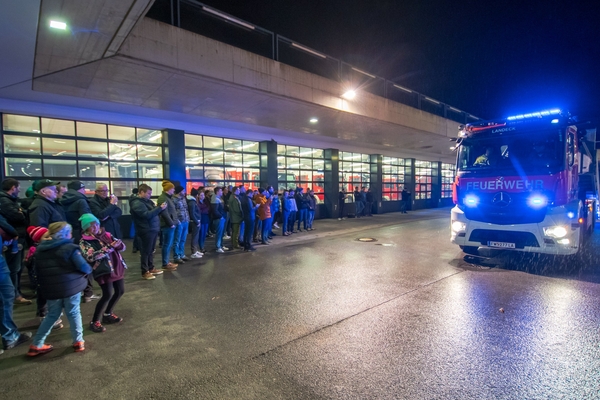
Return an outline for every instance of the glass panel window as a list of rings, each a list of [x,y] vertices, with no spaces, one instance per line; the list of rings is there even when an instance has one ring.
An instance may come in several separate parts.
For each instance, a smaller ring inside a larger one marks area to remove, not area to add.
[[[76,123],[77,135],[78,137],[82,137],[102,139],[107,140],[107,125],[103,124],[90,123],[77,121]]]
[[[163,164],[154,164],[138,163],[138,175],[145,178],[153,178],[162,179],[163,175]]]
[[[162,153],[162,147],[158,146],[142,145],[138,145],[138,157],[140,160],[156,162],[160,162],[163,160]]]
[[[452,198],[452,184],[454,180],[455,172],[455,168],[454,164],[442,163],[441,166],[441,175],[442,173],[441,179],[442,183],[441,194],[441,198]]]
[[[137,163],[133,162],[110,162],[110,178],[138,178],[138,168]]]
[[[141,181],[140,184],[145,184],[151,187],[152,189],[152,196],[155,200],[162,192],[162,181],[148,181],[144,180],[146,181]]]
[[[3,114],[3,131],[10,131],[28,133],[40,133],[40,121],[39,117],[17,115],[7,114]]]
[[[227,150],[233,151],[237,151],[241,150],[242,146],[242,140],[226,139],[224,141],[224,149]]]
[[[76,153],[75,141],[76,140],[47,138],[42,138],[42,147],[43,155],[47,157],[48,156],[57,157],[61,156],[66,157],[66,156],[75,157]]]
[[[287,168],[290,169],[299,169],[300,167],[300,162],[299,158],[293,157],[288,157],[287,160]]]
[[[131,144],[113,143],[109,143],[109,155],[111,160],[120,161],[135,161],[137,158],[137,150],[135,145]]]
[[[403,159],[391,157],[383,157],[382,174],[382,179],[383,183],[382,198],[383,201],[392,201],[401,200],[401,192],[404,186],[404,170],[405,160]]]
[[[227,165],[238,167],[242,167],[243,166],[242,159],[242,153],[224,152],[224,164]]]
[[[69,136],[75,136],[75,125],[74,121],[64,120],[45,118],[41,118],[42,128],[42,134],[49,134]]]
[[[204,160],[203,154],[203,150],[191,150],[187,149],[185,150],[186,158],[186,164],[202,164]]]
[[[40,148],[40,139],[37,137],[32,137],[12,135],[4,135],[4,152],[8,154],[38,155],[41,155]]]
[[[122,126],[108,125],[108,135],[110,140],[115,140],[130,141],[135,142],[136,138],[136,129],[133,127],[126,127]]]
[[[259,153],[259,144],[258,142],[248,141],[244,140],[242,146],[239,150],[243,151],[245,153],[251,152],[254,153]]]
[[[77,171],[77,160],[70,160],[58,159],[54,158],[52,159],[44,159],[44,165],[43,172],[45,177],[62,177],[75,178],[78,176]]]
[[[437,162],[421,161],[415,159],[415,199],[432,199],[432,188],[433,176],[437,176]]]
[[[16,158],[7,157],[5,160],[5,170],[7,176],[16,177],[42,177],[42,164],[40,158]]]
[[[159,130],[150,129],[136,128],[137,138],[137,142],[150,143],[157,145],[162,144],[162,132]]]
[[[138,187],[136,181],[113,181],[110,187],[112,193],[121,199],[127,200],[131,193],[133,189]]]
[[[208,136],[204,136],[204,148],[211,149],[217,149],[222,150],[223,148],[223,139],[221,138],[212,137]]]
[[[210,151],[210,150],[204,152],[204,160],[205,164],[223,165],[223,152],[221,151]]]
[[[286,152],[285,154],[289,156],[298,156],[300,152],[299,147],[295,146],[286,146]]]
[[[79,160],[79,177],[86,178],[93,178],[97,177],[102,178],[109,178],[109,168],[107,162],[89,161]]]
[[[244,154],[243,157],[243,162],[245,167],[256,167],[258,166],[260,162],[259,155],[257,154]]]
[[[202,148],[203,146],[203,138],[201,135],[189,134],[185,134],[185,146],[188,147],[195,147]]]
[[[82,140],[77,140],[77,152],[79,157],[84,157],[97,158],[108,159],[108,147],[107,142],[90,141]]]

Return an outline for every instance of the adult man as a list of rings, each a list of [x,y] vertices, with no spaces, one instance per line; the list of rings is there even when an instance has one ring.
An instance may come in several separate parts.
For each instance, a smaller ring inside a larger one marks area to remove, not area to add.
[[[57,197],[56,201],[60,203],[60,201],[64,195],[68,190],[66,186],[61,184],[57,185]]]
[[[162,240],[162,270],[173,271],[177,269],[177,264],[171,263],[169,260],[171,250],[173,246],[174,237],[176,228],[179,223],[175,206],[172,199],[175,188],[174,184],[168,181],[163,181],[162,185],[163,191],[158,198],[158,204],[166,203],[167,205],[165,209],[160,213],[160,225]]]
[[[177,184],[172,199],[175,206],[177,218],[179,222],[175,231],[173,244],[174,252],[174,263],[181,264],[190,259],[185,256],[185,245],[187,238],[189,228],[190,218],[186,197],[185,187]]]
[[[85,194],[85,184],[80,181],[72,181],[67,184],[68,191],[63,196],[60,201],[61,206],[62,206],[66,216],[66,221],[71,225],[73,230],[72,233],[74,243],[79,244],[82,232],[80,218],[84,214],[91,213],[89,201]]]
[[[223,236],[224,232],[226,219],[225,218],[225,214],[222,196],[223,196],[223,187],[216,187],[210,201],[211,205],[211,214],[213,218],[212,224],[215,231],[215,251],[218,253],[223,253],[229,249],[222,245]]]
[[[60,182],[54,182],[48,179],[39,181],[34,189],[37,193],[34,197],[33,201],[29,207],[29,226],[37,226],[48,227],[50,223],[65,221],[66,217],[62,207],[56,203],[57,193],[56,185]]]
[[[259,207],[252,201],[252,192],[250,189],[247,194],[244,185],[239,185],[240,193],[240,198],[244,219],[244,251],[253,251],[257,250],[252,246],[252,241],[254,229],[254,225],[256,217],[256,209]]]
[[[340,190],[338,196],[338,220],[346,219],[345,218],[344,212],[345,210],[345,202],[348,196],[347,196],[343,190]]]
[[[366,193],[366,201],[365,214],[368,216],[372,216],[372,209],[374,201],[374,198],[373,193],[370,187],[369,188]]]
[[[163,202],[160,206],[155,206],[154,202],[151,200],[152,188],[144,183],[139,186],[137,197],[130,200],[130,208],[131,214],[139,240],[140,262],[141,262],[142,278],[148,280],[155,279],[155,275],[163,274],[162,270],[158,270],[154,267],[153,258],[156,242],[160,229],[160,221],[159,214],[167,208],[167,203]]]
[[[315,217],[315,213],[316,209],[317,199],[314,194],[314,190],[312,188],[305,196],[308,203],[307,222],[307,230],[311,231],[314,229],[313,226],[313,222]]]
[[[99,220],[102,227],[114,237],[118,239],[122,239],[122,235],[120,225],[118,219],[122,214],[122,210],[117,205],[118,199],[115,195],[108,196],[108,188],[106,183],[97,183],[94,196],[88,201],[93,215]]]
[[[139,241],[139,237],[136,233],[135,229],[135,225],[132,222],[130,229],[130,235],[133,239],[132,253],[137,253],[139,250],[140,246]],[[138,197],[138,188],[133,188],[128,200],[131,209],[131,201],[136,198]]]
[[[303,231],[301,228],[301,222],[304,230],[307,230],[308,203],[308,201],[304,195],[302,186],[296,188],[295,198],[298,210],[298,217],[297,228],[299,232]]]
[[[485,153],[478,157],[477,158],[474,163],[473,166],[488,166],[492,165],[490,160],[493,153],[493,148],[491,147],[486,147],[485,152]]]
[[[244,215],[241,202],[239,198],[240,192],[240,188],[236,186],[233,190],[233,194],[230,196],[229,203],[229,215],[232,226],[232,249],[235,250],[240,249],[239,241],[240,227],[244,219]]]
[[[411,195],[409,191],[404,187],[401,193],[401,200],[402,198],[401,205],[401,213],[407,213],[407,209],[409,205]]]
[[[362,195],[359,191],[359,190],[358,186],[355,186],[354,189],[354,194],[353,192],[355,207],[355,216],[356,218],[360,218],[363,208]]]
[[[20,280],[22,268],[23,249],[26,242],[27,230],[26,215],[18,204],[18,195],[20,191],[20,182],[14,179],[10,178],[4,180],[1,185],[0,198],[0,214],[5,217],[8,223],[16,230],[18,237],[18,246],[15,252],[13,247],[10,247],[3,253],[9,268],[11,280],[13,284],[15,292],[15,303],[22,304],[32,304],[31,300],[25,299],[22,295],[20,289]]]
[[[367,212],[366,207],[367,198],[366,200],[366,187],[362,186],[360,194],[361,192],[362,211],[361,216],[366,216]]]

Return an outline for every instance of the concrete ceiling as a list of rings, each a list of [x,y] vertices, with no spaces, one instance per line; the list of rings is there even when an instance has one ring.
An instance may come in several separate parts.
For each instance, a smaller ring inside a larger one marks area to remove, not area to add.
[[[86,7],[81,7],[78,0],[43,0],[22,2],[18,7],[13,4],[5,9],[9,12],[20,12],[39,19],[39,26],[28,19],[26,28],[8,49],[20,54],[20,68],[16,65],[8,65],[15,76],[1,81],[0,97],[31,102],[39,102],[68,107],[57,112],[68,113],[75,109],[97,110],[90,120],[100,119],[102,110],[112,117],[110,123],[120,119],[117,114],[126,114],[151,128],[170,127],[196,133],[219,133],[226,137],[249,137],[256,141],[271,137],[283,143],[325,147],[335,147],[349,151],[379,152],[383,154],[452,162],[454,157],[447,137],[378,120],[229,83],[118,55],[118,47],[139,17],[144,14],[152,0],[85,0]],[[58,14],[69,18],[72,31],[67,35],[58,34],[47,27],[48,20]],[[23,80],[22,68],[30,71],[29,79]],[[307,119],[314,116],[320,121],[312,125]],[[1,34],[8,28],[4,25],[0,25]],[[8,66],[3,60],[2,71]],[[2,17],[3,23],[11,18]]]

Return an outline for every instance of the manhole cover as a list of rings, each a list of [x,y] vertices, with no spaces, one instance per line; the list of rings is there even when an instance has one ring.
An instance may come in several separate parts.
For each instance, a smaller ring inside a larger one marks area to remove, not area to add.
[[[357,240],[361,242],[375,242],[378,240],[374,238],[358,238]]]

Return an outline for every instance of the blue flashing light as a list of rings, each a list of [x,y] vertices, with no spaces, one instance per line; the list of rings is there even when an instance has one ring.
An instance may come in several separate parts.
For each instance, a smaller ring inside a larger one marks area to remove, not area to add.
[[[553,119],[551,122],[552,124],[556,124],[559,123],[559,119],[557,118]]]
[[[568,212],[567,214],[568,218],[573,219],[575,217],[575,213],[573,212]]]
[[[506,119],[510,121],[515,120],[520,120],[534,118],[539,118],[560,114],[562,110],[558,109],[551,109],[549,110],[545,110],[532,113],[524,114],[514,116],[510,116]],[[555,123],[554,120],[553,123]]]
[[[477,196],[470,194],[468,195],[466,195],[464,199],[464,204],[469,207],[476,207],[479,203],[479,199]]]
[[[527,200],[527,204],[532,208],[537,209],[545,207],[547,205],[548,201],[547,197],[542,195],[536,194],[530,196]]]

